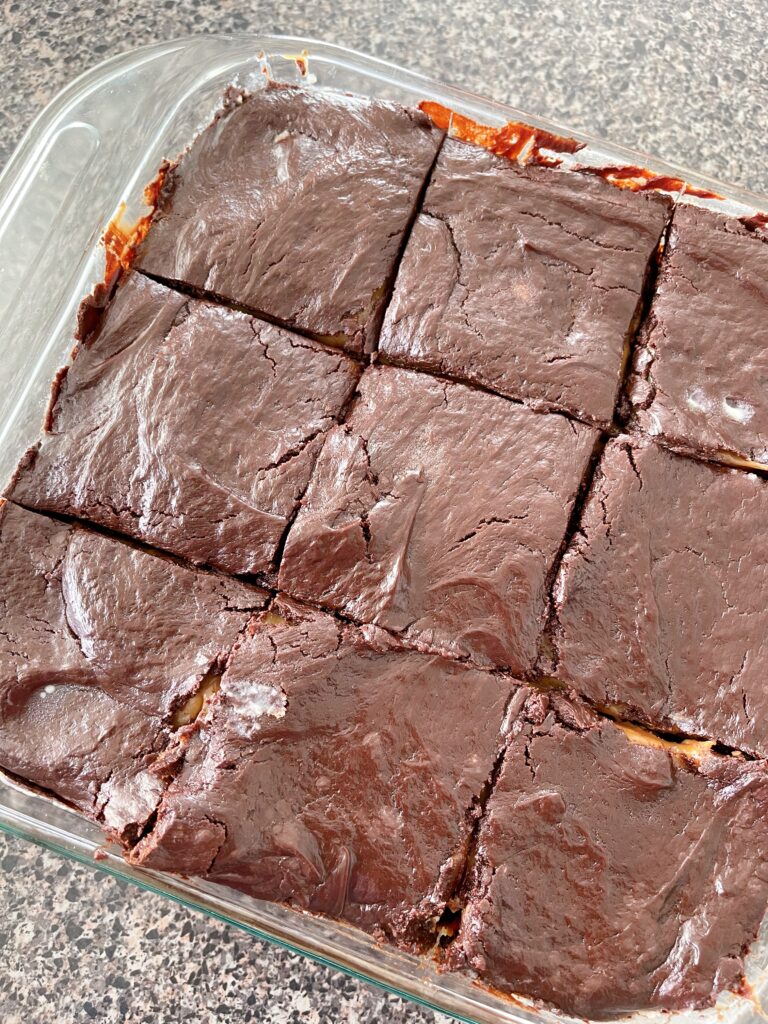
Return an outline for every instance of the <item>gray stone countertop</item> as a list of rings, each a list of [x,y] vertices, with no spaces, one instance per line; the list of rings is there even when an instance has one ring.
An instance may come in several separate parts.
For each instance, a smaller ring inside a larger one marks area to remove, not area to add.
[[[327,39],[388,58],[540,114],[745,186],[768,191],[765,129],[768,100],[768,10],[760,0],[694,2],[654,0],[452,0],[261,2],[257,0],[115,0],[111,2],[3,0],[0,27],[0,166],[5,161],[34,116],[65,83],[106,57],[145,42],[204,32],[279,32]],[[0,837],[0,1019],[5,1024],[79,1024],[86,1021],[167,1024],[216,1021],[225,1024],[305,1022],[423,1024],[448,1020],[250,938],[246,934],[18,841]]]

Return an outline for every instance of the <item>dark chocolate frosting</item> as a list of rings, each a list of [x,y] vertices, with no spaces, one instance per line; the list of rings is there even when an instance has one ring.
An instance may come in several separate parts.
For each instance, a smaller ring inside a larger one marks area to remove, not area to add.
[[[559,695],[533,694],[525,704],[522,691],[516,701],[521,705],[497,784],[480,828],[477,851],[459,937],[450,954],[453,967],[472,967],[486,984],[553,1002],[568,1012],[599,1019],[649,1007],[676,1009],[709,1005],[721,989],[739,985],[745,944],[755,938],[768,894],[765,854],[768,837],[768,773],[764,764],[701,751],[700,756],[679,752],[648,734],[626,731]]]
[[[152,867],[205,876],[253,895],[340,918],[413,950],[433,944],[436,923],[459,879],[483,790],[504,740],[504,713],[512,682],[445,658],[411,652],[379,629],[347,626],[330,616],[283,605],[284,622],[269,611],[235,651],[217,693],[186,748],[183,768],[162,802],[154,831],[137,847],[133,859]]]
[[[324,432],[335,424],[359,376],[359,366],[345,355],[236,311],[191,299],[137,274],[130,274],[117,290],[98,327],[82,343],[54,398],[49,431],[30,467],[19,473],[10,495],[27,506],[81,517],[195,561],[237,573],[270,573],[288,523],[307,484]]]
[[[272,84],[231,105],[195,142],[168,174],[150,231],[138,255],[138,267],[155,275],[228,299],[288,326],[330,338],[356,352],[370,351],[375,342],[386,296],[402,239],[443,136],[422,113],[396,105],[328,91],[303,90]]]
[[[564,540],[568,518],[594,446],[597,431],[557,415],[538,414],[504,399],[450,382],[392,367],[368,369],[360,382],[358,398],[344,425],[330,431],[295,523],[289,533],[278,582],[287,593],[395,631],[413,640],[521,674],[532,670],[546,613],[549,575]]]
[[[768,630],[768,541],[761,525],[768,516],[768,482],[755,475],[682,458],[649,444],[623,438],[610,441],[600,462],[578,531],[564,559],[556,589],[556,675],[599,704],[621,704],[625,713],[655,726],[714,738],[733,746],[768,753],[768,692],[765,685],[766,660],[760,639]]]
[[[0,766],[61,797],[101,822],[109,832],[134,839],[159,801],[164,785],[151,768],[171,736],[178,712],[197,691],[208,673],[222,671],[230,649],[254,613],[266,603],[266,592],[220,575],[195,571],[103,535],[4,503],[0,512]]]
[[[682,204],[676,208],[649,316],[637,348],[629,391],[637,428],[683,452],[727,461],[735,457],[768,466],[768,244],[760,229],[751,231],[736,219]]]
[[[399,269],[394,295],[383,326],[380,349],[385,358],[478,383],[541,408],[560,408],[605,426],[612,420],[627,348],[640,305],[643,282],[670,212],[666,197],[619,190],[594,177],[536,167],[522,167],[470,145],[448,139],[443,147]]]
[[[450,139],[433,167],[443,136],[418,112],[374,100],[271,84],[249,97],[232,89],[215,121],[165,175],[151,229],[138,253],[139,272],[111,272],[81,309],[74,364],[57,375],[42,444],[26,454],[0,508],[0,768],[70,803],[122,842],[132,863],[208,879],[251,895],[348,922],[410,951],[431,953],[496,990],[551,1002],[570,1012],[604,1018],[640,1008],[700,1007],[737,985],[768,896],[768,775],[768,744],[765,676],[768,480],[672,454],[648,439],[706,458],[768,461],[762,394],[768,253],[759,216],[745,223],[678,207],[621,412],[632,435],[607,439],[626,357],[670,210],[667,198],[614,189],[596,176],[519,166]],[[256,577],[282,592],[277,595],[190,563]],[[370,354],[397,274],[377,358]]]

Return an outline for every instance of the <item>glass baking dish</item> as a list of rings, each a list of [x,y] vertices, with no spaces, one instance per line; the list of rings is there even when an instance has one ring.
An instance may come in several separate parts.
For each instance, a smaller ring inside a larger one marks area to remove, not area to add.
[[[105,263],[101,238],[108,224],[119,217],[129,226],[146,212],[142,193],[164,157],[173,158],[212,117],[226,85],[255,86],[266,73],[277,80],[347,90],[411,104],[430,99],[485,124],[500,126],[512,120],[580,140],[586,147],[563,160],[601,167],[649,166],[655,174],[682,179],[722,199],[692,200],[746,216],[768,208],[768,198],[732,187],[440,83],[393,65],[325,42],[292,37],[245,35],[195,37],[144,47],[105,62],[74,81],[36,118],[0,178],[0,479],[8,478],[23,451],[37,438],[53,375],[69,358],[77,304],[103,276]],[[439,973],[432,963],[381,946],[354,929],[249,898],[205,882],[174,877],[127,866],[116,849],[105,845],[100,830],[66,807],[0,774],[0,828],[242,927],[252,933],[467,1022],[480,1024],[568,1022],[568,1017],[525,1000],[500,997],[459,976]],[[768,926],[766,922],[748,958],[745,995],[724,994],[712,1010],[671,1014],[646,1012],[632,1016],[649,1024],[746,1024],[765,1016],[759,1003],[768,1004]]]

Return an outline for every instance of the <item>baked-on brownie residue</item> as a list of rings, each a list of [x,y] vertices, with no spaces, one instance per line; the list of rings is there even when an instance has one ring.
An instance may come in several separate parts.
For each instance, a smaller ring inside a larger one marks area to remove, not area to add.
[[[102,238],[106,258],[105,273],[105,280],[110,281],[120,269],[128,269],[133,262],[138,248],[147,234],[160,198],[166,178],[172,166],[169,161],[163,161],[154,180],[144,190],[144,200],[150,211],[131,225],[124,224],[126,204],[122,203],[117,215],[109,222]]]
[[[584,148],[585,143],[519,122],[509,122],[501,127],[483,125],[434,101],[422,101],[419,106],[438,128],[445,130],[451,137],[480,146],[500,156],[523,163],[535,163],[553,168],[560,165],[560,159],[552,155],[556,153],[575,153]]]
[[[578,168],[580,172],[598,176],[615,186],[633,191],[660,191],[704,199],[723,200],[723,196],[714,191],[692,185],[677,177],[668,175],[661,175],[647,168],[632,165],[595,167],[583,165]]]
[[[433,101],[422,101],[418,106],[430,117],[434,124],[447,132],[450,137],[474,144],[498,155],[524,164],[534,163],[549,167],[560,167],[563,160],[551,154],[559,153],[574,154],[585,148],[586,143],[520,122],[511,121],[501,127],[482,124],[443,105]],[[692,185],[677,177],[658,174],[650,169],[634,165],[604,166],[576,165],[573,170],[598,176],[617,187],[634,191],[660,191],[700,198],[722,200],[723,196],[714,191]]]

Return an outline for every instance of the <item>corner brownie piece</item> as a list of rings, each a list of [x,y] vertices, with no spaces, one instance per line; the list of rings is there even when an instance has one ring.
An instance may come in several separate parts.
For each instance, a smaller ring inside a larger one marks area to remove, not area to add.
[[[234,652],[214,700],[209,705],[187,747],[183,767],[162,801],[154,830],[133,850],[132,859],[149,867],[202,876],[252,895],[344,920],[414,951],[430,947],[436,937],[436,924],[460,878],[481,795],[503,746],[506,708],[513,685],[494,674],[407,649],[377,628],[345,625],[333,617],[283,604],[279,615],[268,611]]]
[[[165,785],[152,769],[175,728],[191,718],[214,674],[220,674],[229,651],[255,610],[265,607],[266,592],[218,575],[192,570],[114,539],[4,503],[0,509],[0,766],[58,795],[122,838],[136,837],[156,806]]]
[[[451,382],[392,367],[372,367],[361,378],[358,396],[345,424],[329,432],[295,523],[289,533],[279,574],[279,587],[294,596],[399,633],[413,640],[521,674],[532,670],[546,610],[549,576],[564,539],[569,516],[595,444],[597,431],[557,415],[538,414],[507,400]]]
[[[676,207],[651,309],[635,355],[630,391],[635,427],[680,451],[735,464],[749,463],[768,469],[768,241],[735,219],[688,206]]]
[[[598,1020],[650,1007],[669,1009],[698,1008],[711,1004],[720,991],[740,984],[746,944],[755,938],[768,898],[768,774],[764,763],[714,754],[703,743],[695,753],[631,728],[625,731],[559,696],[532,695],[520,710],[498,780],[479,831],[477,854],[459,936],[450,954],[453,967],[472,967],[489,986],[555,1003],[565,1011]],[[524,690],[512,700],[522,704]]]
[[[289,326],[335,341],[356,352],[372,350],[402,239],[443,136],[422,113],[387,103],[323,90],[303,89],[273,83],[249,96],[230,94],[227,107],[167,174],[151,228],[136,260],[142,271],[219,296]]]
[[[96,330],[85,339],[58,390],[50,415],[50,433],[9,491],[14,500],[31,507],[81,517],[192,560],[236,573],[269,573],[287,525],[306,486],[324,431],[333,425],[355,387],[358,365],[348,357],[235,311],[188,298],[134,273],[119,287]]]
[[[639,194],[617,189],[592,176],[537,167],[517,167],[505,159],[452,139],[443,147],[399,269],[394,296],[388,308],[379,349],[390,360],[468,380],[542,408],[564,409],[599,425],[610,424],[629,344],[639,310],[644,279],[669,215],[669,199],[656,194]]]
[[[768,483],[757,475],[682,458],[650,444],[619,438],[609,443],[598,467],[578,531],[563,560],[556,588],[555,674],[600,705],[616,704],[652,725],[711,737],[738,748],[768,753],[768,690],[764,682],[768,668],[763,638],[768,631],[768,540],[763,525],[768,517]]]

